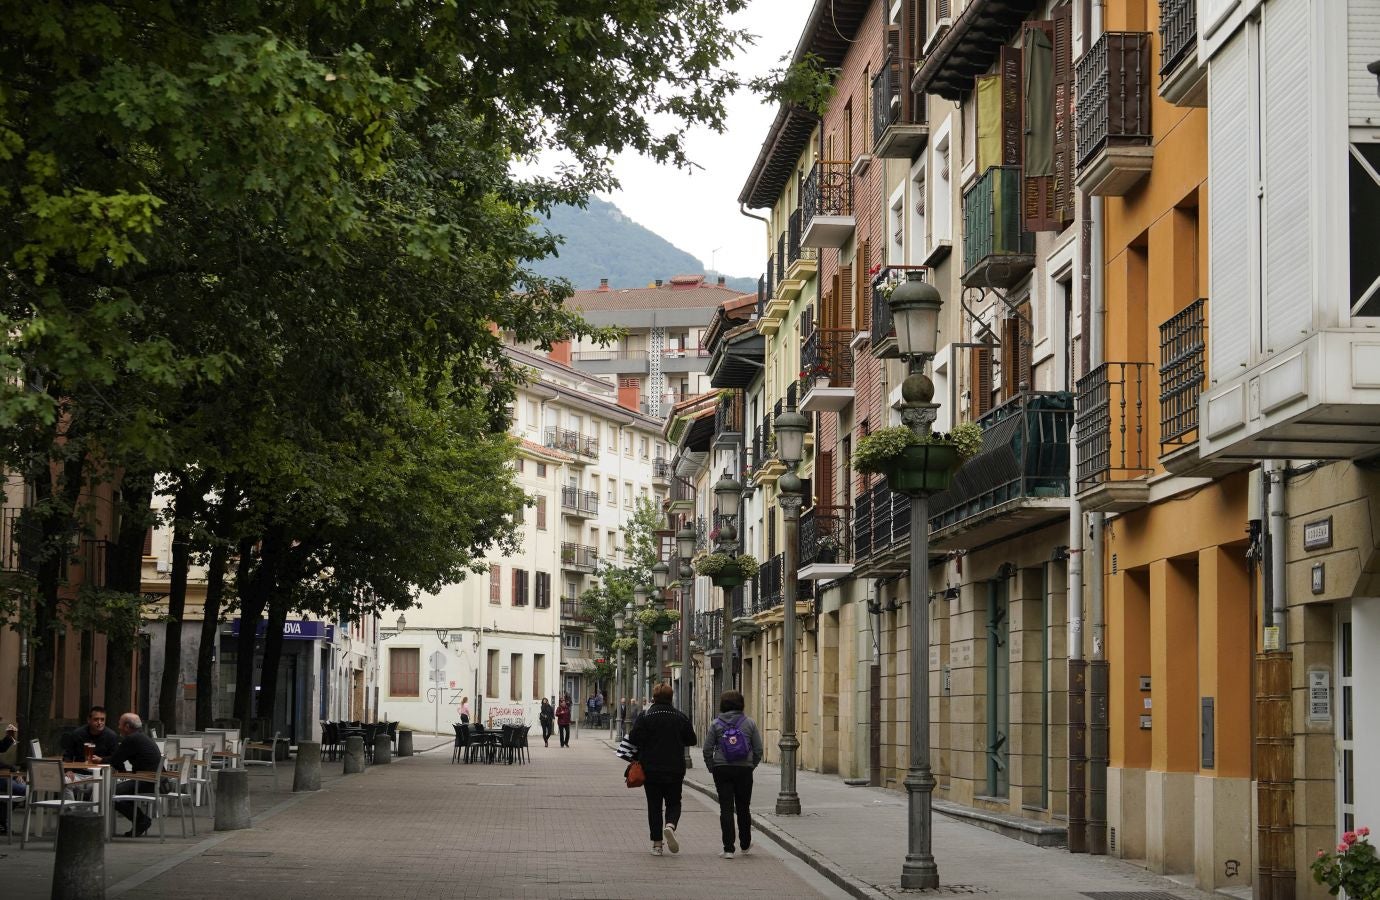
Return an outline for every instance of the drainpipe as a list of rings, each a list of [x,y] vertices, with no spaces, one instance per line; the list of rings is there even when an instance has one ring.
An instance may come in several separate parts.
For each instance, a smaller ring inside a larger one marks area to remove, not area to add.
[[[1267,460],[1264,464],[1264,486],[1266,493],[1267,519],[1265,541],[1265,558],[1267,569],[1267,603],[1265,612],[1266,650],[1284,651],[1288,649],[1287,634],[1287,606],[1285,574],[1288,523],[1284,495],[1287,460]],[[1276,639],[1271,641],[1270,626],[1275,629]]]
[[[746,217],[758,220],[764,223],[764,225],[770,226],[770,222],[768,218],[752,213],[747,211],[744,203],[740,202],[739,210],[740,214]]]
[[[1083,549],[1083,518],[1081,504],[1075,497],[1070,504],[1069,529],[1069,556],[1067,566],[1068,581],[1066,598],[1068,622],[1067,636],[1068,670],[1067,694],[1068,764],[1068,807],[1067,812],[1069,853],[1087,852],[1086,825],[1086,716],[1084,690],[1086,678],[1086,663],[1083,658],[1083,586],[1082,571]],[[1077,488],[1077,454],[1070,454],[1069,484]],[[1076,430],[1070,428],[1070,443],[1076,447]]]

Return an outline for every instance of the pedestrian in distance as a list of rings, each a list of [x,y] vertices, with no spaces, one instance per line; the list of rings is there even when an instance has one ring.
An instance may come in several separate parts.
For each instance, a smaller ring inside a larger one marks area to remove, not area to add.
[[[665,682],[657,684],[653,692],[653,703],[637,720],[627,740],[637,748],[637,755],[645,774],[644,790],[647,802],[652,856],[663,856],[663,845],[673,853],[680,851],[676,832],[682,809],[682,792],[685,773],[685,748],[695,745],[698,741],[690,720],[672,705],[673,688]]]
[[[719,805],[723,849],[720,857],[733,860],[735,848],[735,819],[737,827],[737,843],[744,855],[748,854],[751,846],[750,809],[754,770],[763,758],[763,744],[760,732],[754,721],[743,713],[745,703],[741,692],[730,690],[721,694],[720,713],[708,727],[702,750],[706,767],[714,779]]]
[[[569,694],[565,694],[556,709],[555,716],[559,731],[559,747],[569,748],[571,716],[571,700]]]
[[[464,696],[462,699],[459,712],[460,712],[460,719],[462,724],[468,724],[470,721],[470,709],[468,697]]]
[[[553,731],[555,715],[555,711],[547,698],[543,697],[541,703],[541,708],[539,717],[544,745],[549,747],[549,739]]]

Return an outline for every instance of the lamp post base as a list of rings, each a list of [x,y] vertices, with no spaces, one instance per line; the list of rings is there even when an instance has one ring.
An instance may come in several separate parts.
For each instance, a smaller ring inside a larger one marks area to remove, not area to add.
[[[936,864],[932,859],[927,862],[922,860],[913,862],[908,856],[902,869],[901,885],[902,889],[926,889],[939,887],[939,878]]]
[[[775,813],[778,815],[801,815],[801,806],[798,794],[794,791],[787,792],[783,791],[778,794],[776,802]]]
[[[775,811],[777,815],[801,815],[801,804],[796,788],[796,754],[799,747],[798,739],[793,732],[785,734],[780,740],[779,745],[781,752],[781,784],[776,802]]]
[[[903,864],[901,884],[904,889],[937,888],[939,884],[937,865],[932,852],[932,795],[936,782],[926,763],[920,767],[910,769],[904,782],[908,795],[908,851]]]

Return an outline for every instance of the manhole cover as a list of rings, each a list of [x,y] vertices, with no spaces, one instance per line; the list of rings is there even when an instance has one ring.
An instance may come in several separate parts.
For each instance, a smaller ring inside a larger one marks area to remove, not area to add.
[[[1162,891],[1112,891],[1110,892],[1084,892],[1083,895],[1091,900],[1183,900],[1179,897]]]

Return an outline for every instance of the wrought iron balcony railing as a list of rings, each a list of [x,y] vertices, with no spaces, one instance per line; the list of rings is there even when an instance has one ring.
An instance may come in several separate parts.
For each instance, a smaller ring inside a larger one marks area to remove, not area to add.
[[[892,493],[885,478],[878,478],[868,489],[859,493],[854,502],[853,513],[853,534],[854,562],[861,562],[886,551],[903,541],[908,541],[910,532],[910,499],[906,494]]]
[[[1195,47],[1197,42],[1196,11],[1196,0],[1159,0],[1159,29],[1161,46],[1160,61],[1160,74],[1162,75],[1172,70],[1184,57],[1189,49]]]
[[[787,253],[786,232],[778,233],[775,258],[776,264],[776,271],[778,274],[778,288],[781,281],[785,280],[786,267],[787,263]]]
[[[561,599],[561,618],[576,621],[589,621],[591,618],[583,603],[577,598],[568,596]]]
[[[745,585],[739,585],[731,590],[728,606],[731,610],[732,617],[736,619],[743,618],[752,614],[750,603],[752,596]]]
[[[1023,230],[1021,210],[1021,168],[1017,166],[992,166],[987,169],[963,195],[964,237],[964,272],[968,272],[989,257],[1022,256],[1033,253],[1033,240],[1031,235]]]
[[[1073,423],[1073,395],[1068,392],[1024,393],[992,410],[978,422],[983,430],[983,450],[956,472],[948,489],[934,495],[930,501],[930,525],[935,530],[969,520],[1013,499],[1039,497],[1067,497],[1069,493],[1070,430]]]
[[[1151,140],[1150,119],[1151,100],[1150,34],[1143,32],[1105,32],[1080,59],[1076,67],[1077,93],[1076,133],[1077,167],[1080,171],[1089,165],[1097,153],[1112,145],[1147,146]]]
[[[671,477],[672,471],[672,467],[670,461],[662,457],[657,457],[652,460],[653,478],[667,480]]]
[[[1197,440],[1199,399],[1207,380],[1206,357],[1206,299],[1198,299],[1160,326],[1160,432],[1161,454]]]
[[[881,269],[872,280],[870,339],[874,355],[880,357],[896,356],[897,352],[895,346],[895,328],[889,304],[890,293],[909,277],[909,272],[920,272],[924,281],[929,279],[929,271],[926,266],[892,265]]]
[[[825,379],[830,387],[853,387],[853,352],[851,344],[854,333],[851,329],[832,329],[810,328],[801,348],[802,383],[800,389],[802,396],[820,378]]]
[[[787,267],[801,260],[818,260],[818,248],[810,247],[802,247],[801,242],[804,226],[804,218],[802,209],[798,207],[790,214],[788,221],[786,251],[786,263]]]
[[[879,72],[872,80],[872,144],[874,149],[881,144],[888,128],[898,125],[917,125],[926,123],[924,95],[909,94],[911,108],[908,116],[905,109],[906,99],[903,94],[909,91],[909,74],[904,69],[904,59],[894,54],[888,53]]]
[[[1147,443],[1147,407],[1153,386],[1153,369],[1150,363],[1124,362],[1108,362],[1094,369],[1078,381],[1075,418],[1077,442],[1077,490],[1082,491],[1104,482],[1145,474],[1150,471]]]
[[[593,516],[598,516],[599,498],[597,492],[590,490],[583,490],[570,486],[562,486],[561,491],[561,502],[563,510],[568,510],[582,515]]]
[[[801,514],[799,529],[800,566],[804,567],[812,564],[847,563],[852,560],[853,548],[848,507],[836,506],[816,506]]]
[[[715,409],[715,424],[714,431],[715,435],[734,434],[742,434],[743,404],[741,392],[735,391],[729,396],[721,396]]]
[[[594,459],[598,459],[600,451],[597,437],[583,435],[575,431],[553,427],[547,427],[544,432],[544,443],[546,447],[560,450]]]
[[[695,614],[693,637],[702,650],[709,652],[721,649],[723,645],[723,610],[711,610]]]
[[[852,178],[849,161],[819,161],[813,166],[802,187],[801,200],[804,227],[808,229],[810,221],[816,216],[853,216]]]
[[[784,601],[785,571],[784,554],[778,553],[759,566],[758,576],[753,583],[754,597],[753,614],[764,612],[781,606]],[[796,581],[796,602],[814,599],[814,583],[810,581]]]
[[[769,413],[764,415],[754,432],[752,446],[752,458],[750,464],[750,470],[754,473],[762,468],[771,456],[772,442],[772,417]]]
[[[562,566],[571,570],[592,572],[597,566],[598,560],[598,552],[596,547],[570,542],[562,542],[561,549],[561,558]]]
[[[24,518],[25,507],[5,507],[0,518],[0,571],[37,573],[36,555],[42,536],[41,530],[37,523]]]

